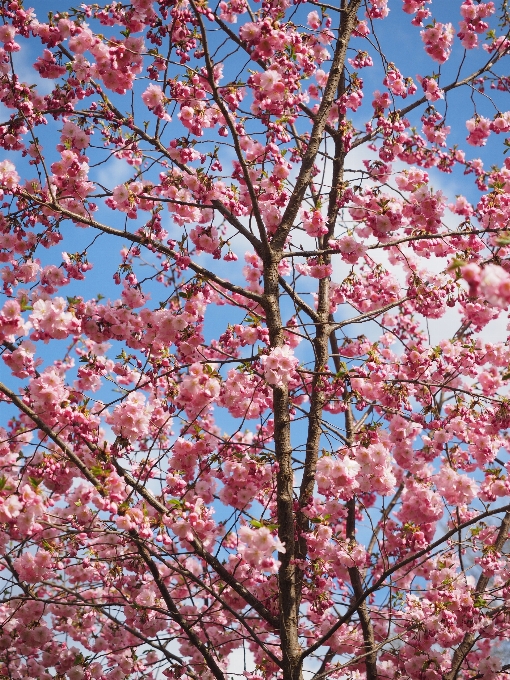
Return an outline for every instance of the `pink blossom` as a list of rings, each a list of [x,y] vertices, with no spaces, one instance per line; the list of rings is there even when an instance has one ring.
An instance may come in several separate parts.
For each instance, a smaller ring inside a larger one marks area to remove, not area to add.
[[[256,42],[260,35],[261,30],[260,26],[256,23],[251,22],[247,22],[240,28],[239,33],[241,39],[247,42],[252,43]]]
[[[5,25],[0,26],[0,42],[7,43],[13,41],[16,34],[16,30],[14,26],[7,24],[3,24]]]
[[[79,333],[81,328],[81,323],[71,311],[66,311],[68,306],[65,300],[59,296],[50,300],[38,300],[34,303],[32,312],[29,317],[34,329],[31,339],[42,339],[47,342],[51,339],[61,339],[66,338],[70,335]]]
[[[20,180],[20,178],[13,163],[7,160],[0,161],[0,201],[3,196],[3,190],[11,191],[15,190]]]
[[[303,216],[303,227],[308,235],[314,237],[318,237],[327,233],[328,229],[323,215],[318,209],[312,212],[304,211]]]
[[[444,98],[444,92],[439,87],[437,80],[434,78],[424,78],[418,77],[418,79],[421,84],[426,96],[427,100],[434,102]]]
[[[189,367],[189,372],[184,376],[180,385],[179,394],[179,401],[188,413],[198,413],[204,409],[218,398],[220,391],[220,383],[209,366],[196,363]]]
[[[469,133],[469,135],[467,139],[468,143],[474,146],[485,146],[487,139],[489,136],[491,128],[491,123],[488,119],[478,116],[465,122]]]
[[[49,367],[43,371],[41,375],[30,380],[30,394],[35,410],[42,413],[52,413],[66,402],[69,394],[69,392],[65,385],[61,376],[55,368]]]
[[[317,481],[319,493],[321,493],[328,497],[333,496],[338,496],[346,499],[350,498],[359,486],[356,478],[361,469],[359,464],[347,455],[335,457],[331,456],[324,456],[320,458],[317,464]]]
[[[145,396],[136,392],[132,392],[122,403],[116,406],[109,419],[113,432],[117,435],[130,441],[148,435],[151,411],[150,407],[147,405]]]
[[[58,64],[53,54],[50,50],[45,49],[42,55],[38,57],[34,65],[34,67],[39,73],[42,78],[56,79],[61,76],[66,72],[66,68]]]
[[[424,524],[436,521],[442,517],[443,513],[443,507],[439,495],[435,492],[425,483],[420,483],[410,482],[404,492],[402,498],[402,506],[399,512],[399,516],[417,524]]]
[[[21,378],[25,378],[35,374],[35,366],[43,361],[40,359],[34,362],[34,356],[36,349],[35,344],[25,339],[13,352],[9,351],[5,351],[2,356],[3,360],[9,366],[14,376]]]
[[[81,28],[74,37],[69,40],[68,46],[70,50],[76,54],[80,55],[90,49],[95,42],[94,37],[90,29],[86,28]]]
[[[388,16],[389,12],[388,4],[388,0],[369,0],[369,6],[366,13],[369,18],[374,19],[382,19]]]
[[[367,249],[363,244],[355,239],[354,236],[345,236],[334,242],[330,241],[329,243],[330,247],[337,249],[342,253],[342,257],[345,261],[353,264],[366,255]]]
[[[17,336],[24,335],[28,332],[30,325],[29,323],[25,322],[21,314],[21,307],[17,300],[7,300],[0,312],[0,338],[3,340],[13,341]]]
[[[27,552],[13,560],[14,565],[21,579],[29,583],[36,583],[51,576],[53,565],[53,561],[49,552],[40,548],[34,556],[32,553]]]
[[[170,122],[171,118],[166,112],[163,105],[168,101],[165,97],[161,87],[151,83],[142,95],[142,100],[151,111],[160,118],[161,118]]]
[[[433,26],[424,29],[421,33],[422,41],[424,42],[426,51],[433,60],[441,64],[445,62],[450,56],[454,35],[454,30],[452,24],[443,24],[436,21]]]
[[[507,307],[510,301],[510,275],[503,268],[498,265],[492,264],[488,264],[481,271],[479,287],[479,292],[487,302],[497,307],[504,309]]]
[[[321,21],[318,12],[314,11],[313,11],[308,14],[307,18],[307,22],[311,29],[317,30],[321,25]]]
[[[454,505],[464,505],[469,503],[477,496],[478,486],[474,480],[465,475],[458,474],[456,471],[449,467],[444,467],[440,474],[435,477],[436,488],[441,495],[445,497],[446,501]]]
[[[464,196],[460,195],[461,196],[457,196],[455,204],[449,204],[449,209],[456,214],[461,215],[468,217],[473,214],[474,211],[471,205]]]
[[[279,564],[272,556],[273,552],[285,553],[285,547],[277,537],[273,535],[269,529],[264,526],[254,529],[247,526],[242,526],[237,533],[241,542],[240,549],[240,553],[247,562],[253,567],[274,573],[276,572]]]
[[[13,494],[5,498],[0,499],[0,521],[5,522],[12,522],[19,516],[22,509],[23,505],[19,500],[17,495]]]
[[[264,376],[268,384],[278,386],[283,386],[287,385],[290,379],[293,374],[298,363],[298,359],[294,355],[289,345],[285,345],[281,347],[276,347],[272,349],[269,355],[264,355],[261,360],[264,371]]]

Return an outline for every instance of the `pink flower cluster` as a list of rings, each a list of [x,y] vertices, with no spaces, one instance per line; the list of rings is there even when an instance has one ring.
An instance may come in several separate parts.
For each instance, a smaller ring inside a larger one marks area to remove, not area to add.
[[[435,522],[441,518],[443,514],[443,504],[438,493],[434,491],[429,483],[415,481],[411,479],[407,483],[402,496],[402,506],[397,516],[404,521],[413,522],[418,525]]]
[[[388,0],[369,0],[369,5],[366,12],[366,16],[371,19],[383,19],[388,16],[389,12],[388,4]]]
[[[491,131],[497,134],[504,133],[510,131],[510,112],[498,113],[492,121],[482,116],[477,115],[471,119],[467,120],[466,124],[469,134],[466,141],[473,146],[485,146]]]
[[[436,78],[424,78],[420,76],[416,76],[418,80],[422,86],[425,96],[430,102],[434,102],[444,98],[444,91],[440,89],[438,82]]]
[[[81,322],[69,308],[67,303],[61,296],[46,300],[40,299],[33,304],[33,310],[29,317],[34,330],[31,336],[32,340],[42,340],[46,343],[51,339],[62,339],[66,338],[70,335],[78,335],[81,329]]]
[[[423,25],[423,20],[429,17],[431,13],[424,5],[429,4],[433,1],[431,0],[403,0],[403,11],[408,14],[416,14],[411,23],[414,25],[419,26]]]
[[[440,226],[446,203],[445,198],[441,191],[434,191],[428,188],[428,174],[418,168],[411,168],[395,178],[400,190],[412,192],[407,201],[403,201],[391,194],[383,194],[378,190],[368,188],[354,196],[349,211],[354,220],[364,222],[364,226],[357,228],[356,232],[359,236],[366,237],[371,232],[381,240],[388,237],[392,232],[410,223],[434,234]]]
[[[33,360],[36,349],[35,344],[25,339],[14,351],[5,350],[2,357],[11,370],[13,375],[20,378],[26,378],[35,374],[36,366],[42,363],[42,359]]]
[[[246,457],[241,460],[227,460],[223,466],[221,478],[223,485],[219,495],[221,500],[225,503],[241,510],[250,507],[261,491],[271,483],[271,471],[269,466],[260,464]]]
[[[447,138],[451,130],[451,126],[445,126],[443,117],[436,111],[429,115],[422,117],[423,125],[422,130],[427,140],[432,144],[442,147],[447,147]]]
[[[359,487],[357,477],[361,469],[361,465],[347,454],[342,455],[330,456],[322,456],[317,463],[317,472],[316,479],[319,492],[328,498],[333,497],[349,500]]]
[[[208,227],[204,227],[198,226],[190,231],[190,238],[196,247],[196,253],[205,252],[215,254],[219,259],[220,247],[221,249],[219,230],[214,226],[212,225]]]
[[[48,367],[39,377],[35,377],[30,380],[30,394],[34,410],[39,413],[46,415],[53,414],[57,411],[64,405],[68,398],[69,392],[65,385],[62,377],[54,367]]]
[[[142,100],[148,108],[151,111],[160,119],[170,122],[171,118],[165,109],[165,104],[167,100],[160,86],[152,84],[151,83],[142,95]]]
[[[366,447],[359,446],[355,451],[355,459],[360,467],[359,472],[356,478],[361,492],[374,492],[381,495],[388,495],[392,493],[396,483],[395,477],[392,471],[390,452],[382,443],[376,443]]]
[[[435,21],[433,26],[425,28],[421,33],[422,40],[425,45],[425,50],[433,60],[441,64],[447,61],[450,55],[454,36],[454,29],[452,23],[445,24]]]
[[[305,211],[303,213],[303,227],[308,235],[314,237],[319,237],[327,233],[328,229],[325,223],[325,219],[320,210],[315,210],[311,212]]]
[[[154,205],[153,201],[146,197],[152,188],[152,183],[147,181],[139,181],[118,185],[114,188],[111,196],[106,200],[106,204],[110,207],[125,213],[132,219],[136,218],[138,209],[149,211],[153,209]]]
[[[149,435],[149,426],[150,422],[151,408],[147,405],[145,396],[137,392],[132,392],[122,403],[116,406],[112,414],[108,417],[108,421],[111,426],[114,433],[119,436],[131,442]]]
[[[475,297],[480,297],[491,305],[502,309],[506,309],[510,303],[510,274],[500,266],[495,264],[488,264],[482,268],[476,264],[473,263],[462,266],[461,270],[462,276],[469,285],[470,292],[470,296]]]
[[[9,24],[5,24],[0,27],[0,40],[3,44],[3,49],[7,52],[16,52],[20,50],[20,45],[14,41],[16,34],[16,30],[15,26]]]
[[[263,355],[261,361],[264,372],[264,377],[268,384],[280,387],[286,386],[294,375],[296,367],[299,362],[289,345],[273,348],[268,355]]]
[[[15,190],[18,185],[20,178],[13,163],[8,160],[4,160],[0,162],[0,200],[2,200],[4,196],[4,192],[7,191],[10,193]]]
[[[383,79],[383,83],[390,91],[393,95],[401,97],[405,99],[408,95],[413,95],[417,90],[417,88],[411,77],[404,78],[396,66],[392,63],[389,63],[385,78]]]
[[[227,378],[223,385],[219,402],[222,406],[226,407],[232,416],[249,419],[258,418],[266,409],[271,408],[272,402],[271,395],[262,381],[254,375],[249,373],[231,369],[228,373]]]
[[[42,78],[56,79],[63,75],[66,71],[65,67],[58,64],[51,50],[45,49],[42,55],[38,57],[34,65],[35,70],[37,70]]]
[[[238,535],[240,541],[239,552],[242,556],[244,560],[254,568],[272,573],[276,573],[279,565],[279,561],[272,557],[274,552],[285,553],[285,548],[279,539],[266,527],[252,528],[246,525],[239,528]]]
[[[26,552],[14,560],[14,565],[21,579],[28,583],[36,583],[50,577],[54,567],[54,561],[48,551],[41,549],[34,555],[32,553]]]
[[[465,0],[460,8],[463,19],[460,23],[460,29],[458,36],[461,40],[463,46],[467,49],[472,49],[478,46],[478,38],[477,34],[481,34],[487,31],[489,27],[488,23],[484,20],[491,16],[495,11],[495,7],[493,2],[486,3],[482,2],[476,3],[471,0]]]
[[[445,498],[447,502],[453,505],[467,505],[476,497],[478,490],[478,486],[476,481],[466,475],[460,474],[452,468],[448,466],[444,466],[440,474],[436,475],[434,479],[437,491]]]
[[[373,61],[371,56],[365,51],[359,51],[355,58],[348,58],[348,63],[354,68],[358,70],[362,68],[373,66]]]
[[[195,417],[195,415],[203,411],[219,397],[220,391],[220,382],[209,365],[205,365],[196,363],[189,367],[187,375],[185,374],[179,387],[179,392],[178,403],[184,408],[190,417]]]
[[[392,444],[392,451],[396,462],[401,468],[417,472],[422,469],[424,465],[424,461],[415,455],[414,445],[414,441],[423,429],[421,424],[411,422],[399,414],[395,414],[391,419],[389,423],[389,439]]]
[[[89,68],[89,75],[94,78],[100,78],[107,88],[119,94],[124,94],[132,88],[135,76],[141,72],[143,67],[143,59],[142,55],[145,48],[143,38],[129,36],[125,40],[111,39],[107,44],[92,34],[90,28],[80,27],[74,36],[70,38],[68,45],[70,51],[78,55],[82,55],[88,51],[95,57],[95,63]]]
[[[470,135],[467,138],[468,143],[474,146],[485,146],[486,142],[491,130],[491,121],[488,119],[481,116],[477,116],[466,121],[466,126]]]
[[[332,275],[333,271],[333,267],[331,263],[324,262],[320,257],[307,258],[306,264],[299,263],[295,265],[295,270],[304,276],[308,276],[317,279],[323,279]]]
[[[17,300],[7,300],[1,310],[0,308],[0,339],[11,342],[15,340],[17,336],[22,336],[26,334],[30,328],[30,324],[25,321],[21,315],[21,306]]]
[[[63,197],[63,204],[74,212],[85,214],[80,208],[84,198],[93,190],[93,184],[88,179],[89,166],[87,162],[88,158],[70,149],[63,149],[61,152],[61,159],[55,162],[50,166],[53,174],[50,180],[56,194]]]
[[[341,253],[342,259],[348,263],[355,264],[359,259],[364,257],[367,251],[367,247],[361,242],[356,240],[354,236],[345,236],[336,240],[330,240],[328,243],[329,247],[334,249]]]
[[[66,149],[70,149],[79,151],[87,148],[90,143],[90,135],[88,132],[71,121],[66,121],[63,126],[61,134],[61,145],[59,145],[58,150],[62,152]]]

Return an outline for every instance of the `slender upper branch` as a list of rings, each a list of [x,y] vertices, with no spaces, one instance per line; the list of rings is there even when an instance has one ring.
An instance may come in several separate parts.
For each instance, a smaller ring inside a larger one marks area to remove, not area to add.
[[[147,566],[156,584],[167,607],[170,616],[182,629],[186,634],[191,644],[199,651],[207,665],[207,669],[211,672],[217,680],[225,680],[225,675],[219,666],[210,649],[200,639],[197,634],[180,613],[157,567],[143,543],[138,538],[133,530],[131,534],[132,539],[137,545],[140,556]]]
[[[26,199],[33,201],[37,204],[46,207],[79,223],[93,227],[103,232],[117,237],[124,238],[130,241],[153,249],[174,259],[178,257],[178,253],[160,242],[149,238],[148,237],[117,229],[101,223],[91,217],[86,217],[69,210],[60,204],[51,204],[37,198],[23,191],[19,191],[20,195]],[[260,304],[263,299],[261,296],[240,286],[238,286],[220,277],[213,272],[199,265],[196,262],[190,261],[187,266],[206,280],[212,280],[223,288],[232,292],[243,296]]]
[[[337,96],[338,86],[343,72],[349,40],[356,21],[356,16],[361,0],[352,0],[342,25],[342,32],[338,37],[330,71],[319,109],[316,115],[305,154],[302,158],[299,173],[292,193],[278,228],[271,242],[272,248],[278,251],[282,250],[289,232],[293,225],[311,178],[316,157],[322,138],[331,108]]]

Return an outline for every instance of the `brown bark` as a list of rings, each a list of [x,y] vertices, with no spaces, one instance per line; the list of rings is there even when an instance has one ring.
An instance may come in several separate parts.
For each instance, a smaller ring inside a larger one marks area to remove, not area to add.
[[[280,615],[280,632],[283,676],[285,680],[302,680],[301,661],[301,648],[298,637],[299,611],[299,601],[296,582],[297,570],[294,562],[296,555],[295,542],[294,503],[291,432],[290,431],[290,406],[288,389],[285,385],[273,387],[274,437],[276,457],[279,467],[277,475],[277,501],[278,535],[285,548],[285,553],[279,554],[280,566],[278,574]],[[269,331],[271,347],[281,346],[284,340],[279,301],[278,256],[271,255],[264,261],[264,300],[263,304],[266,314],[266,320]]]
[[[301,598],[302,572],[295,562],[306,558],[306,541],[303,534],[308,530],[308,522],[300,510],[294,513],[294,499],[289,395],[286,387],[274,387],[273,392],[273,405],[275,425],[275,449],[279,470],[277,476],[277,509],[280,540],[285,544],[286,553],[279,555],[281,564],[279,572],[280,626],[283,680],[302,680],[302,651],[299,641],[299,610]],[[278,265],[289,231],[292,227],[312,178],[312,171],[332,105],[345,88],[343,80],[345,59],[350,36],[355,25],[360,0],[351,0],[347,11],[342,14],[335,52],[323,98],[317,114],[295,186],[279,226],[271,241],[269,254],[264,257],[264,308],[272,347],[282,346],[283,337],[279,297]],[[329,280],[323,278],[320,282],[316,326],[316,335],[314,340],[315,364],[308,424],[305,464],[299,496],[299,507],[305,505],[313,490],[321,433],[321,421],[325,397],[320,385],[321,375],[329,360],[328,345],[330,332],[329,321]],[[343,167],[343,150],[341,138],[335,141],[335,156],[332,187],[328,207],[328,239],[334,232]]]

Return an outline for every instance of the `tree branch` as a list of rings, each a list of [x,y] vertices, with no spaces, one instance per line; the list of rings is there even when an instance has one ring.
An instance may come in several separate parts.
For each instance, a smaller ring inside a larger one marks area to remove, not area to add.
[[[460,530],[472,525],[488,517],[504,512],[510,511],[510,504],[487,511],[476,516],[457,526],[432,543],[428,546],[397,563],[388,568],[373,585],[366,589],[360,598],[350,605],[343,616],[333,625],[327,633],[322,636],[314,643],[303,652],[303,658],[305,658],[314,652],[327,642],[332,635],[345,623],[349,621],[358,608],[360,604],[383,585],[386,579],[401,568],[430,553],[453,536]]]
[[[449,673],[445,675],[445,680],[455,680],[459,673],[463,662],[466,657],[475,643],[476,637],[475,633],[471,632],[465,634],[463,639],[453,654],[451,669]],[[494,550],[499,553],[508,539],[510,527],[510,512],[507,511],[500,527],[498,533],[494,546]],[[475,596],[480,595],[484,592],[491,578],[482,573],[478,580],[474,592]]]

